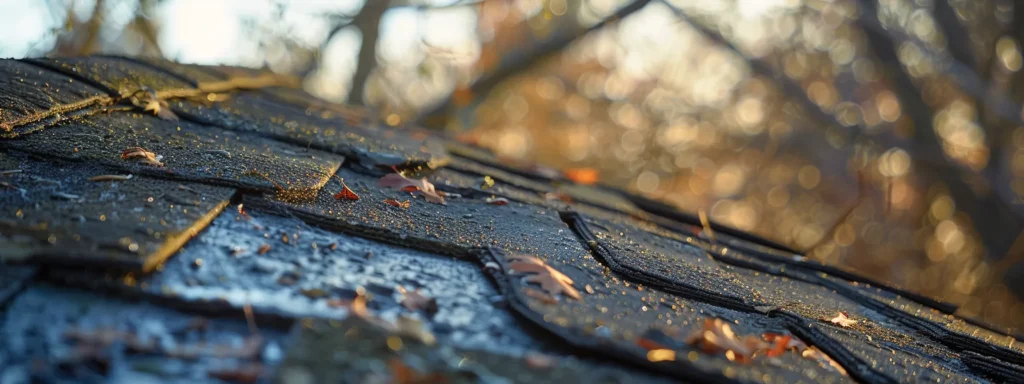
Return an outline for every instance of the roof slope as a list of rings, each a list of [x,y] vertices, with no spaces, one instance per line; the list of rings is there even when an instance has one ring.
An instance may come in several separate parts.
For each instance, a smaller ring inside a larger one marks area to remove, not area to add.
[[[433,381],[480,382],[502,377],[517,382],[607,381],[780,382],[827,382],[1012,381],[1024,376],[1024,350],[1016,338],[951,315],[957,308],[804,259],[792,251],[727,228],[710,242],[692,216],[611,188],[579,185],[537,170],[511,168],[489,153],[417,128],[380,126],[363,111],[318,100],[301,91],[293,79],[241,68],[195,66],[121,57],[0,61],[0,344],[0,377],[52,381],[206,380],[299,382]],[[393,187],[379,181],[398,170],[407,178]]]

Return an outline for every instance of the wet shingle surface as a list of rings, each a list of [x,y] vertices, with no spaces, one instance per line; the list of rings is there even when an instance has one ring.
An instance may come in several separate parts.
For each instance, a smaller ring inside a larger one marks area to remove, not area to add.
[[[158,91],[180,88],[192,88],[193,84],[166,74],[154,68],[135,61],[116,57],[92,57],[90,58],[55,58],[29,59],[25,61],[41,67],[49,68],[72,78],[79,78],[83,81],[92,83],[115,95],[129,96],[145,87]]]
[[[365,110],[320,101],[291,86],[298,82],[254,69],[185,65],[145,59],[102,57],[0,63],[0,192],[0,383],[29,381],[64,382],[368,382],[765,382],[1013,382],[1021,377],[1024,358],[1019,339],[951,316],[956,308],[823,265],[755,237],[725,230],[712,242],[691,215],[607,187],[577,185],[548,168],[507,164],[488,152],[414,127],[392,128],[378,124]],[[150,87],[181,117],[178,121],[161,119],[120,97]],[[443,205],[415,188],[379,186],[381,177],[398,169],[421,187],[424,177],[446,198]]]
[[[168,178],[197,181],[242,188],[301,193],[315,191],[329,178],[344,159],[336,155],[287,145],[277,141],[183,121],[166,121],[151,115],[133,112],[96,115],[84,120],[63,123],[40,132],[0,143],[4,147],[31,153],[35,155],[103,165],[119,171]],[[160,157],[160,165],[147,164],[136,159],[126,159],[122,156],[127,149],[141,147]]]
[[[5,187],[0,188],[0,247],[3,251],[0,260],[36,259],[56,264],[71,264],[98,267],[110,266],[135,270],[152,269],[162,262],[218,215],[235,193],[234,189],[208,185],[137,176],[86,163],[45,161],[15,151],[0,154],[0,171],[9,173],[0,177]]]
[[[254,367],[270,372],[283,358],[284,334],[278,330],[257,328],[255,334],[243,319],[213,319],[167,309],[150,304],[127,301],[82,291],[38,284],[19,295],[0,318],[0,378],[11,383],[34,382],[106,382],[127,383],[150,382],[220,382],[217,377],[227,372]]]
[[[11,60],[0,61],[0,122],[0,137],[10,137],[17,133],[13,131],[13,123],[45,112],[58,105],[65,104],[88,103],[106,95],[103,91],[87,84],[31,65]]]
[[[285,104],[264,93],[250,92],[233,95],[220,102],[211,102],[183,100],[174,102],[171,107],[178,113],[204,123],[239,131],[252,132],[297,145],[341,154],[370,168],[378,166],[387,167],[406,164],[440,164],[447,160],[442,147],[426,141],[426,135],[418,139],[400,131],[352,125],[344,119],[333,115],[330,110],[312,111],[305,106]]]

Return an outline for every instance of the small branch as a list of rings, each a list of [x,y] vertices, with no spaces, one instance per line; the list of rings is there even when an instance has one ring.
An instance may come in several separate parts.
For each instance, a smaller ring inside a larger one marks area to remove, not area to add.
[[[973,52],[969,33],[957,15],[955,10],[949,0],[935,0],[934,5],[934,16],[940,30],[945,37],[949,51],[954,59],[972,69],[977,69],[977,61]]]
[[[519,58],[515,60],[503,60],[496,70],[482,75],[475,80],[466,90],[476,98],[484,98],[496,86],[505,80],[526,70],[544,59],[560,52],[573,42],[590,33],[601,29],[645,7],[652,0],[634,0],[608,17],[589,27],[572,33],[557,35],[545,41],[527,45],[520,51],[506,53],[506,57]],[[453,96],[449,95],[447,99],[435,107],[420,115],[418,121],[428,123],[429,126],[438,127],[445,125],[450,112],[453,108],[458,106]]]
[[[353,76],[347,102],[354,105],[363,105],[366,84],[373,70],[377,64],[376,54],[377,50],[377,43],[380,36],[380,22],[383,15],[388,9],[390,0],[377,0],[375,1],[368,1],[361,11],[353,20],[354,25],[359,28],[362,35],[362,42],[358,55],[356,71]]]

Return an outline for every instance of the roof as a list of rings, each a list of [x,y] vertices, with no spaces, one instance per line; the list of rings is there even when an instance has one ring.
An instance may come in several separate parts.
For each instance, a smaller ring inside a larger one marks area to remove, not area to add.
[[[955,316],[955,307],[803,258],[789,249],[719,225],[713,238],[691,215],[629,193],[602,186],[578,185],[543,170],[509,166],[489,152],[419,128],[383,126],[361,109],[321,101],[301,91],[292,79],[250,69],[185,65],[164,61],[116,57],[0,61],[0,337],[0,380],[84,381],[274,381],[278,382],[457,381],[562,382],[566,381],[823,382],[1014,381],[1024,376],[1024,349],[1017,338]]]

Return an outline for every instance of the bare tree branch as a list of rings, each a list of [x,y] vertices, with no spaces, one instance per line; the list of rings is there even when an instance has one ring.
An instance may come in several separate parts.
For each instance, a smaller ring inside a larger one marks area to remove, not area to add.
[[[935,0],[934,5],[934,16],[940,30],[945,37],[949,51],[954,59],[975,70],[978,70],[978,62],[973,51],[969,33],[957,15],[955,10],[948,0]]]
[[[591,32],[601,29],[645,7],[652,0],[634,0],[608,17],[593,25],[584,29],[564,34],[557,34],[545,41],[527,45],[520,50],[505,54],[506,60],[502,60],[494,71],[486,73],[477,78],[468,88],[469,93],[475,98],[482,99],[496,86],[503,81],[531,67],[544,59],[564,50],[568,45]],[[446,100],[419,116],[418,121],[432,127],[440,127],[445,125],[452,109],[456,107],[455,98],[449,96]]]
[[[903,141],[885,144],[905,149],[917,163],[931,166],[923,169],[946,184],[949,188],[952,196],[961,210],[968,213],[992,254],[998,255],[1007,250],[1014,239],[1006,239],[1005,233],[1017,234],[1022,227],[1020,221],[1005,201],[989,192],[979,196],[964,178],[963,174],[971,170],[953,163],[943,155],[942,144],[932,128],[930,109],[923,101],[917,87],[903,69],[896,55],[896,48],[891,37],[883,33],[877,20],[871,22],[858,20],[864,30],[881,61],[886,65],[885,72],[890,75],[904,109],[914,121],[918,137],[912,142]],[[753,71],[776,82],[789,99],[798,102],[809,115],[824,126],[843,127],[834,116],[822,110],[808,96],[800,85],[781,74],[763,59],[746,57],[739,49],[719,33],[691,20],[682,10],[663,1],[677,16],[707,38],[746,58]],[[877,12],[863,11],[860,18],[874,18]]]
[[[347,102],[356,105],[363,105],[365,88],[368,78],[377,64],[376,54],[377,50],[377,43],[380,36],[380,22],[383,15],[388,9],[390,0],[367,1],[357,16],[353,19],[353,23],[360,31],[362,35],[362,41],[358,56],[356,70],[352,80]]]
[[[869,26],[876,21],[880,24],[878,9],[875,0],[868,0],[861,3],[863,10],[856,21],[862,28],[869,41],[869,45],[882,65],[884,73],[901,103],[902,109],[914,123],[914,141],[921,147],[919,152],[944,153],[942,140],[938,137],[932,124],[934,114],[932,109],[924,100],[919,88],[899,60],[896,43],[892,36],[879,28]],[[1011,246],[1016,236],[1024,227],[1019,216],[1012,211],[1014,207],[1001,199],[994,191],[1000,180],[994,177],[989,177],[987,190],[978,191],[964,179],[965,175],[960,166],[947,159],[949,166],[945,171],[940,170],[937,175],[946,185],[958,209],[969,215],[976,230],[984,242],[988,252],[998,257],[1006,253]]]

